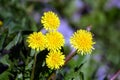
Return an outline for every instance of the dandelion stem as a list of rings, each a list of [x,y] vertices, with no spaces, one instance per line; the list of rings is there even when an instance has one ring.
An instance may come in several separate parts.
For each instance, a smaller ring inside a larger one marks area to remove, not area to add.
[[[30,80],[34,80],[34,75],[36,62],[37,53],[35,53],[34,56],[34,60],[32,69],[31,78]]]
[[[70,52],[68,56],[67,56],[65,60],[65,64],[69,61],[70,61],[72,57],[76,54],[76,50],[74,50]]]
[[[109,80],[115,80],[115,79],[120,73],[120,69],[118,72],[114,74],[112,78]]]

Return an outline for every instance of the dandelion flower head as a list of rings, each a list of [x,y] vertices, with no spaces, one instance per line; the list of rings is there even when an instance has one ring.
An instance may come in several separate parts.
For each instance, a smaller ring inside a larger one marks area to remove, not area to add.
[[[58,69],[62,66],[64,65],[65,61],[65,56],[61,53],[63,52],[57,51],[52,52],[48,53],[48,54],[46,58],[46,63],[48,67],[48,68],[53,69]]]
[[[52,51],[62,49],[60,48],[64,45],[65,41],[63,36],[60,32],[56,31],[52,32],[50,32],[46,34],[46,40],[47,44],[46,45],[47,49]]]
[[[0,26],[4,25],[3,24],[3,23],[0,19]]]
[[[28,47],[31,47],[32,49],[36,49],[37,51],[42,50],[45,48],[46,42],[45,36],[40,32],[34,32],[27,37]]]
[[[58,26],[59,28],[60,23],[59,16],[58,18],[57,14],[53,13],[55,12],[49,11],[47,12],[45,12],[41,18],[41,22],[46,30],[57,30]]]
[[[82,55],[85,54],[91,53],[92,51],[93,48],[94,50],[93,45],[94,44],[96,43],[94,41],[93,43],[92,33],[88,31],[84,30],[78,30],[78,31],[74,33],[72,37],[70,38],[70,42],[75,49],[77,49],[78,52],[81,52]]]

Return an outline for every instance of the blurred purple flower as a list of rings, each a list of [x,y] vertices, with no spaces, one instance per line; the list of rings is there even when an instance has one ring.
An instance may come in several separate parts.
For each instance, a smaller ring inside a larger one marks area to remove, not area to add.
[[[33,15],[34,20],[38,23],[40,23],[40,17],[41,17],[39,13],[38,12],[34,12]]]
[[[109,8],[107,9],[115,7],[120,8],[120,0],[108,0],[107,5],[106,3],[106,8]]]
[[[104,80],[104,79],[107,75],[108,70],[109,70],[108,66],[105,65],[100,67],[99,68],[96,75],[97,79],[98,80]]]
[[[69,24],[68,24],[67,20],[63,19],[59,20],[61,21],[60,26],[58,30],[58,31],[62,33],[65,38],[67,46],[68,45],[70,45],[69,40],[70,36],[72,36],[73,32],[73,30],[71,29]]]

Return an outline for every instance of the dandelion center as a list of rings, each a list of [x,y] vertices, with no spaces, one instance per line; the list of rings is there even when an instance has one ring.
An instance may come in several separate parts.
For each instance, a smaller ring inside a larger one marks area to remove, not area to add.
[[[81,54],[90,53],[91,53],[93,48],[93,44],[95,44],[95,42],[93,42],[92,38],[93,40],[91,32],[89,32],[85,30],[78,30],[78,31],[74,33],[72,37],[70,38],[70,42],[74,48],[78,50],[78,52],[81,52]]]
[[[53,52],[48,53],[48,54],[46,58],[46,63],[48,67],[49,68],[54,69],[58,69],[62,66],[64,65],[65,59],[64,61],[65,57],[62,53],[62,52],[59,51],[55,52],[57,51]]]
[[[39,50],[43,50],[45,48],[46,40],[44,35],[40,32],[36,33],[38,32],[33,32],[33,34],[30,34],[27,39],[28,44],[30,44],[27,46],[33,48],[31,49],[36,49],[38,51]]]
[[[46,38],[47,44],[46,45],[48,50],[52,50],[52,51],[61,49],[61,46],[63,46],[65,42],[64,38],[62,34],[56,31],[54,32],[50,32],[46,34]]]
[[[49,12],[45,12],[41,19],[41,22],[46,30],[57,30],[58,26],[59,28],[60,22],[60,21],[57,15],[51,11],[47,11]]]

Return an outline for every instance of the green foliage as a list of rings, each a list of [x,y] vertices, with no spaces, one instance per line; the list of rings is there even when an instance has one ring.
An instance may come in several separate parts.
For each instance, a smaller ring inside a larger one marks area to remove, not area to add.
[[[6,55],[4,56],[0,59],[0,63],[4,64],[5,65],[10,67],[0,75],[0,80],[4,80],[2,79],[7,80],[8,80],[10,75],[11,76],[12,76],[12,72],[11,74],[10,71],[12,67],[12,63],[9,59],[9,57],[10,56]]]
[[[0,80],[9,80],[9,75],[11,75],[11,73],[7,71],[3,72],[0,76]]]
[[[37,31],[37,25],[34,20],[30,17],[30,15],[27,11],[28,7],[21,2],[17,0],[13,0],[9,1],[5,0],[0,0],[0,20],[1,18],[3,22],[3,26],[1,27],[0,28],[0,60],[1,66],[3,66],[1,69],[5,67],[4,66],[4,65],[8,66],[8,69],[3,70],[0,75],[0,80],[7,80],[11,79],[18,80],[22,80],[26,78],[30,77],[30,69],[31,71],[33,61],[31,59],[33,58],[28,56],[30,55],[28,53],[31,51],[28,51],[28,48],[26,48],[25,36],[34,31]]]

